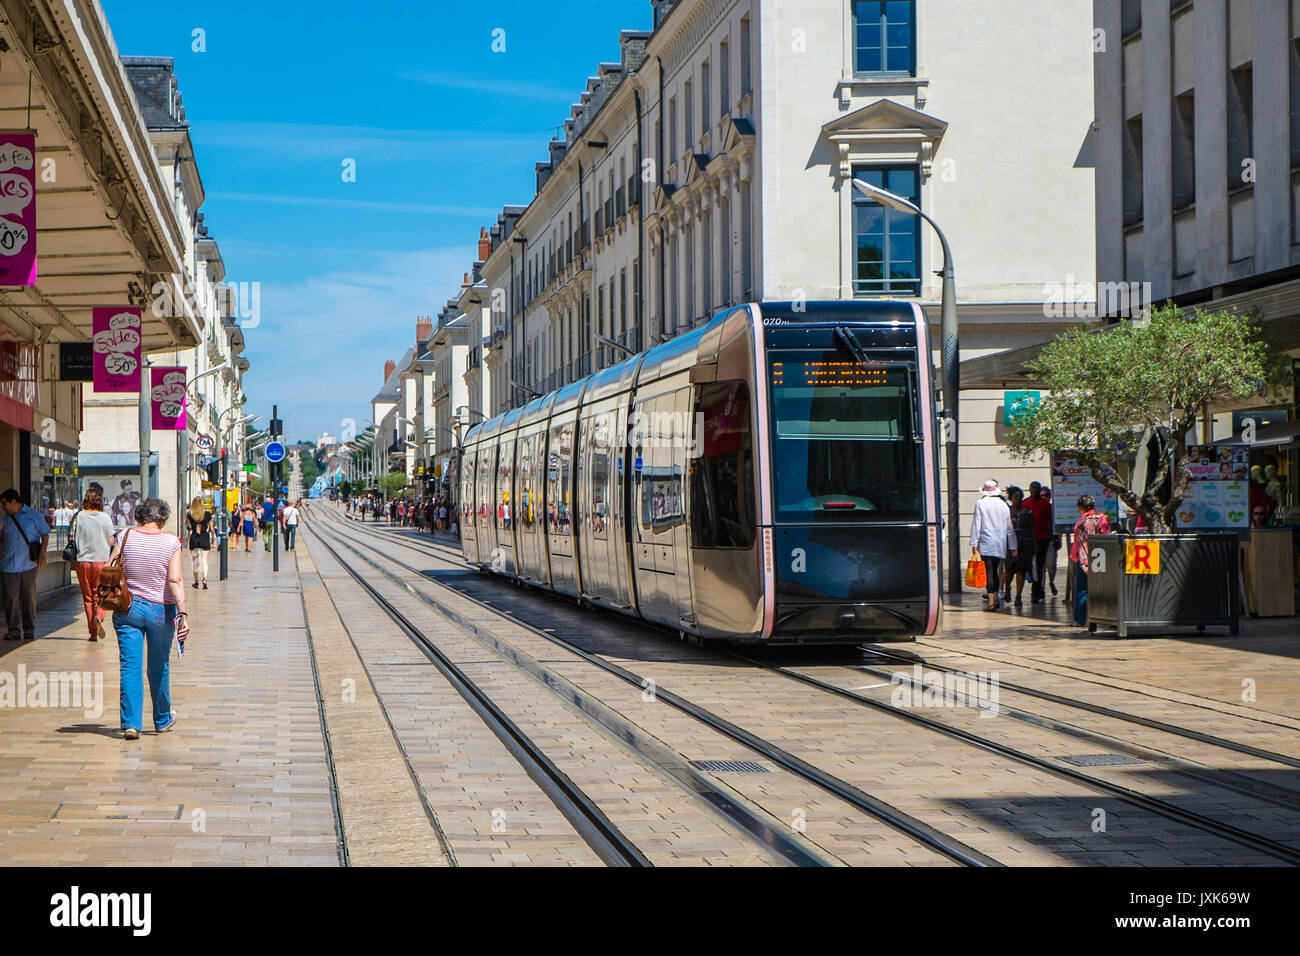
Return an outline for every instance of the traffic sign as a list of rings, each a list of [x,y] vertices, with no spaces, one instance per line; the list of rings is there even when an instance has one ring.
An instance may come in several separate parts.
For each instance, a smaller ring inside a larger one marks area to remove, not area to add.
[[[284,459],[286,452],[284,444],[277,441],[273,441],[268,443],[265,449],[265,456],[268,462],[276,463],[280,462]]]

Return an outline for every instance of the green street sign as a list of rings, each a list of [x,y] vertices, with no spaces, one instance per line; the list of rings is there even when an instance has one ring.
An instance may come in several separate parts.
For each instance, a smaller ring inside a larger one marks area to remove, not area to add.
[[[1004,392],[1004,426],[1011,427],[1015,425],[1019,419],[1037,408],[1041,400],[1041,391],[1008,390]]]
[[[251,473],[256,471],[256,464],[246,464],[242,466],[244,470]]]

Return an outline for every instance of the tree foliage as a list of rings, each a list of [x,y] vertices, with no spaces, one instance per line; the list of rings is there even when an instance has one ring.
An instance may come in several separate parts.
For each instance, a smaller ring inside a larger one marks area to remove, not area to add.
[[[1170,303],[1152,310],[1146,322],[1128,322],[1102,331],[1084,326],[1059,335],[1025,368],[1050,394],[1010,430],[1008,442],[1011,453],[1022,460],[1057,451],[1070,451],[1091,470],[1094,479],[1115,492],[1128,508],[1142,516],[1154,533],[1171,531],[1175,514],[1186,493],[1189,480],[1187,437],[1203,407],[1242,399],[1286,382],[1289,368],[1284,356],[1262,339],[1250,318],[1233,311],[1194,311],[1187,313]],[[1121,449],[1145,447],[1153,438],[1165,448],[1148,482],[1142,474],[1126,482],[1106,467]],[[1160,491],[1171,478],[1168,493]]]
[[[408,482],[406,475],[402,472],[393,472],[384,476],[380,481],[380,488],[386,498],[392,498],[400,496],[406,488]]]

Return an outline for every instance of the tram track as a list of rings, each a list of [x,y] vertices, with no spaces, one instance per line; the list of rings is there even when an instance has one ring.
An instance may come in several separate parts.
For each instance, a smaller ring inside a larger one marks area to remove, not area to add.
[[[852,806],[856,810],[890,826],[954,862],[969,866],[1002,866],[1000,862],[877,797],[813,765],[769,741],[762,738],[660,686],[654,686],[655,697],[810,784]],[[449,591],[477,607],[564,650],[640,690],[648,685],[647,679],[460,590],[453,588]],[[505,652],[509,660],[527,658],[494,634],[370,560],[355,547],[356,541],[351,549],[365,563],[406,590],[448,620],[498,652]],[[420,571],[374,545],[362,543],[388,561],[420,577],[423,582],[434,585]],[[553,690],[569,683],[553,673],[539,679]],[[548,668],[530,658],[535,677]],[[576,690],[571,685],[563,690],[570,700]],[[392,542],[393,537],[379,533],[384,540]],[[635,732],[624,726],[621,733]],[[311,530],[322,538],[317,527]]]
[[[317,532],[317,540],[360,587],[429,660],[505,747],[598,857],[608,865],[645,867],[651,864],[634,842],[609,820],[602,810],[555,765],[551,760],[444,652],[348,563],[324,537]],[[316,530],[309,521],[307,527]]]
[[[1300,850],[1287,844],[1083,772],[928,717],[882,703],[820,679],[734,652],[731,658],[761,668],[924,727],[967,744],[1066,779],[1174,822],[1215,836],[1288,863],[1300,864]],[[1295,792],[1165,755],[1144,747],[1013,708],[999,708],[1005,715],[1059,734],[1101,744],[1118,753],[1149,759],[1185,776],[1290,810],[1300,807],[1300,797]],[[1289,766],[1298,763],[1284,755],[1077,700],[1024,687],[1023,691],[1067,707],[1074,707],[1168,732],[1203,743]],[[434,542],[408,542],[403,535],[387,535],[374,531],[388,541],[397,540],[411,550],[442,560],[464,565],[462,556],[451,547]],[[915,658],[870,647],[868,651],[911,664],[918,662]],[[892,673],[858,665],[853,669],[890,680]],[[541,631],[545,638],[572,647],[566,641]],[[419,571],[387,555],[390,560],[419,574]],[[1019,685],[1000,685],[1020,692]],[[438,550],[429,551],[417,544],[426,544]],[[484,603],[457,590],[475,603]],[[498,614],[502,610],[483,604]],[[529,626],[507,614],[508,619]]]

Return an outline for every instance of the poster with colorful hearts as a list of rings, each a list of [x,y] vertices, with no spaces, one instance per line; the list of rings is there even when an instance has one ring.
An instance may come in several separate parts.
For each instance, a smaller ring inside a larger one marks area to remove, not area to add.
[[[151,379],[151,391],[150,398],[153,430],[186,430],[187,425],[186,404],[186,369],[182,367],[154,367],[150,369]]]
[[[37,279],[37,255],[35,134],[25,131],[0,131],[0,287],[35,286]]]
[[[1246,529],[1249,524],[1249,489],[1247,481],[1222,481],[1198,480],[1189,483],[1188,491],[1178,510],[1177,517],[1179,530],[1219,530]]]
[[[124,307],[95,307],[92,313],[93,385],[97,393],[140,392],[140,366],[142,358],[142,314],[140,308]]]

